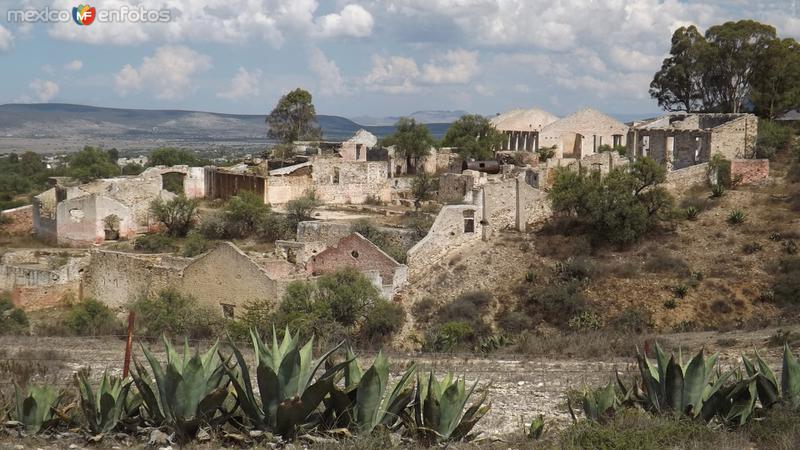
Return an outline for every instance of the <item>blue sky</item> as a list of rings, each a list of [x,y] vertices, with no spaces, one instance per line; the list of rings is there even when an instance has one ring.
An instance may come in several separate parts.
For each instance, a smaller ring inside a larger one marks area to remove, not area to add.
[[[9,23],[9,9],[70,10],[80,2],[69,0],[0,0],[0,102],[64,102],[128,108],[191,109],[260,115],[269,111],[283,92],[301,86],[313,92],[318,112],[352,117],[400,115],[419,110],[440,109],[492,114],[513,108],[538,106],[561,116],[586,105],[613,113],[651,113],[658,109],[647,93],[648,84],[667,52],[672,31],[681,25],[696,24],[702,28],[732,19],[753,18],[774,25],[781,36],[800,37],[796,0],[745,1],[741,0],[330,0],[98,0],[88,3],[99,11],[120,11],[123,7],[170,12],[168,23],[98,22],[82,27],[71,21],[62,23]]]

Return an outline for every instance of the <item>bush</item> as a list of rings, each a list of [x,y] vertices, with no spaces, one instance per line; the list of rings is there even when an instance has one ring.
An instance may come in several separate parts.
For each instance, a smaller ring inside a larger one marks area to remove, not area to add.
[[[393,303],[384,300],[379,302],[367,313],[362,330],[362,335],[366,338],[367,342],[373,343],[377,343],[381,342],[401,329],[405,322],[406,318],[405,312],[401,305]]]
[[[270,209],[269,205],[265,204],[262,198],[251,192],[247,191],[242,191],[228,201],[224,209],[224,213],[226,237],[231,238],[239,238],[248,237],[260,230],[270,213]]]
[[[220,313],[198,303],[193,297],[183,295],[172,289],[168,289],[161,292],[154,298],[142,297],[129,307],[137,314],[138,327],[141,335],[154,338],[164,334],[174,337],[186,337],[195,339],[216,337],[220,335],[224,328],[224,320]]]
[[[471,346],[476,336],[475,331],[468,322],[458,321],[448,321],[436,328],[433,337],[429,340],[428,344],[431,350],[441,352],[450,352],[460,347]]]
[[[633,333],[640,334],[648,332],[652,326],[652,315],[648,310],[640,306],[633,306],[635,307],[626,308],[621,314],[610,321],[609,325],[614,329],[623,333]]]
[[[226,222],[223,213],[219,212],[213,212],[203,217],[198,226],[198,232],[207,239],[223,239],[227,238]]]
[[[539,162],[545,162],[549,159],[555,156],[556,150],[556,146],[552,146],[548,147],[539,147],[536,151],[538,158]]]
[[[761,119],[758,124],[758,133],[756,143],[755,156],[758,158],[771,158],[777,153],[788,149],[792,136],[792,129],[777,122]]]
[[[288,224],[291,229],[296,230],[297,226],[299,222],[311,220],[313,217],[314,210],[319,206],[319,202],[316,199],[313,193],[307,193],[306,196],[290,201],[286,204]]]
[[[666,309],[675,309],[677,306],[675,299],[670,298],[665,301],[664,304],[663,304]]]
[[[182,256],[187,257],[194,257],[204,253],[212,249],[214,245],[200,234],[198,233],[190,233],[183,246],[182,252]]]
[[[554,324],[566,325],[569,319],[586,311],[587,307],[587,300],[582,291],[581,283],[576,281],[542,286],[532,289],[525,300],[525,309],[529,316]]]
[[[572,257],[563,262],[556,262],[556,272],[559,278],[566,281],[572,280],[581,281],[588,281],[592,276],[595,269],[593,261],[585,257],[580,256],[576,257]]]
[[[711,197],[715,198],[719,198],[723,196],[726,190],[726,188],[720,183],[718,183],[711,186]]]
[[[402,220],[404,226],[414,231],[415,236],[417,240],[424,238],[428,233],[435,219],[428,214],[421,212],[412,212],[405,214]]]
[[[404,264],[406,261],[406,251],[398,245],[394,244],[389,236],[385,233],[381,231],[367,219],[362,219],[351,225],[351,231],[359,233],[397,261]]]
[[[672,291],[675,297],[680,299],[684,298],[688,294],[689,288],[687,285],[678,285],[673,287],[672,286]]]
[[[729,214],[726,221],[732,225],[736,225],[741,224],[745,221],[746,215],[744,212],[738,209],[733,209]]]
[[[707,172],[707,178],[712,185],[712,194],[714,194],[714,188],[717,186],[722,189],[723,194],[725,189],[732,187],[731,172],[731,162],[720,154],[715,154],[708,163]],[[720,192],[720,195],[713,195],[716,197],[722,196]]]
[[[501,329],[509,333],[517,334],[532,329],[534,326],[532,319],[525,313],[517,310],[506,309],[499,314],[496,318],[496,322]]]
[[[611,170],[605,177],[598,173],[582,169],[574,171],[567,168],[559,169],[556,174],[555,181],[548,195],[552,202],[554,211],[573,215],[585,223],[596,241],[605,241],[623,246],[637,241],[659,220],[664,219],[672,209],[673,200],[670,194],[659,185],[665,181],[666,170],[650,158],[640,158],[628,167]]]
[[[81,336],[100,336],[107,335],[122,334],[122,324],[113,312],[103,303],[93,299],[87,298],[80,302],[71,306],[64,319],[64,324],[74,335]]]
[[[21,309],[15,307],[8,294],[2,294],[0,297],[0,335],[23,335],[29,333],[30,324],[26,313]]]
[[[575,331],[598,330],[603,326],[602,321],[598,315],[593,312],[585,311],[571,318],[568,323],[570,329]]]
[[[795,305],[800,304],[800,257],[796,256],[789,256],[781,259],[778,265],[778,270],[773,283],[774,298],[781,303]]]
[[[659,250],[650,256],[643,266],[644,270],[651,273],[665,273],[669,272],[681,275],[688,275],[690,271],[689,267],[685,260],[671,255],[665,250]]]
[[[166,227],[166,231],[169,236],[176,237],[185,237],[194,224],[197,206],[197,202],[193,199],[189,199],[182,195],[176,197],[172,200],[166,201],[160,198],[153,201],[150,206],[150,211],[157,221],[161,223]]]
[[[177,247],[175,243],[175,240],[168,236],[161,234],[150,234],[136,238],[133,246],[135,250],[147,253],[168,253],[177,251]]]
[[[692,220],[692,221],[696,220],[700,212],[700,211],[697,207],[693,206],[690,206],[685,209],[685,215],[688,220]]]

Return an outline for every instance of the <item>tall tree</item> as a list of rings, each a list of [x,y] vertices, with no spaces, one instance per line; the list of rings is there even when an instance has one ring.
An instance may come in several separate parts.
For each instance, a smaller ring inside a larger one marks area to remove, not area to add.
[[[704,57],[707,52],[707,44],[703,35],[693,25],[688,27],[681,27],[673,33],[670,56],[664,60],[661,68],[655,75],[650,87],[650,95],[657,100],[660,107],[668,111],[682,111],[693,112],[703,108],[702,80],[703,74]]]
[[[708,78],[705,87],[715,95],[716,110],[735,113],[740,112],[750,92],[751,81],[760,74],[754,73],[770,44],[777,39],[776,28],[751,20],[742,20],[737,22],[729,22],[709,28],[706,32],[705,37],[712,51],[707,58],[706,71]]]
[[[69,160],[69,168],[68,172],[71,177],[79,179],[85,183],[94,179],[115,176],[120,174],[120,169],[115,162],[111,162],[106,151],[93,147],[87,146],[84,149],[72,155]]]
[[[416,164],[420,158],[429,154],[430,148],[435,142],[427,127],[423,124],[417,124],[414,118],[402,117],[395,125],[395,132],[383,139],[382,145],[387,146],[395,146],[397,152],[406,157],[409,168],[416,169]]]
[[[316,121],[316,114],[312,99],[312,95],[307,91],[301,88],[297,88],[283,96],[266,119],[268,127],[268,136],[281,142],[287,144],[300,140],[316,140],[322,138],[322,132]]]
[[[201,161],[193,154],[186,150],[169,147],[162,147],[152,150],[148,157],[148,165],[152,167],[157,166],[172,166],[181,165],[196,166],[201,165]]]
[[[773,119],[790,110],[800,105],[800,44],[793,39],[776,40],[770,43],[754,73],[755,75],[752,81],[752,91],[750,95],[750,100],[759,116]]]
[[[503,140],[503,136],[491,123],[487,118],[479,115],[464,115],[454,122],[449,126],[441,145],[448,147],[455,147],[457,152],[465,158],[471,158],[482,160],[491,158],[494,150],[500,146]]]

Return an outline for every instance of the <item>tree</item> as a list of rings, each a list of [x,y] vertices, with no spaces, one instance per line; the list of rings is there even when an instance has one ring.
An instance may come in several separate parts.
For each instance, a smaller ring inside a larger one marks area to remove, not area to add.
[[[151,202],[150,209],[151,214],[161,223],[165,226],[167,234],[174,237],[185,237],[194,224],[197,207],[197,202],[193,199],[189,199],[182,195],[176,197],[169,201],[159,198]]]
[[[395,125],[395,132],[383,139],[382,146],[395,146],[397,152],[406,157],[408,166],[411,171],[415,172],[417,161],[430,153],[430,148],[435,142],[428,128],[422,124],[418,124],[414,118],[402,117]],[[412,159],[414,162],[412,166]]]
[[[704,58],[706,51],[707,44],[703,35],[693,25],[688,27],[682,27],[673,32],[670,56],[664,60],[661,68],[655,75],[650,87],[650,95],[658,101],[659,106],[668,111],[679,111],[694,112],[703,108],[702,82]]]
[[[307,193],[305,196],[289,201],[286,206],[289,225],[292,230],[296,230],[298,224],[303,221],[312,220],[314,211],[319,205],[313,193]]]
[[[226,230],[229,237],[240,238],[250,236],[260,229],[266,221],[270,213],[270,206],[264,203],[263,199],[251,192],[247,191],[242,191],[230,199],[224,209],[225,225]]]
[[[312,95],[307,91],[301,88],[297,88],[283,96],[266,119],[269,137],[285,144],[289,144],[301,140],[317,140],[322,138],[322,132],[317,124],[315,108],[312,101]]]
[[[167,166],[169,167],[178,165],[197,166],[202,164],[200,160],[193,154],[185,150],[168,147],[163,147],[153,150],[148,157],[148,166],[152,167],[157,166]]]
[[[112,148],[108,150],[107,149],[107,154],[110,161],[116,163],[119,158],[119,152],[116,148]]]
[[[30,151],[22,154],[19,159],[19,173],[27,177],[31,177],[40,173],[46,169],[43,161],[41,155]]]
[[[756,75],[753,80],[750,98],[755,110],[760,116],[772,119],[800,105],[800,44],[793,39],[776,40],[769,44],[755,70]]]
[[[496,129],[487,118],[479,115],[464,115],[454,122],[449,126],[441,145],[448,147],[455,147],[458,154],[465,158],[472,158],[478,160],[485,160],[491,158],[495,149],[499,148],[504,138],[503,134]]]
[[[69,168],[68,173],[71,177],[80,179],[81,181],[86,182],[99,178],[104,178],[120,175],[120,168],[113,162],[109,158],[107,152],[97,148],[86,146],[84,149],[72,155],[69,160]]]
[[[750,92],[751,81],[757,77],[766,75],[775,68],[769,68],[763,73],[754,73],[760,61],[764,56],[770,44],[777,39],[776,28],[751,20],[741,20],[737,22],[729,22],[709,28],[705,36],[711,50],[706,67],[709,79],[705,87],[713,93],[716,109],[726,112],[739,113]]]
[[[437,180],[429,175],[425,171],[421,171],[412,179],[412,195],[414,196],[415,204],[415,208],[419,209],[421,202],[428,199],[433,191],[437,190]]]
[[[664,188],[659,185],[665,180],[665,170],[649,158],[641,158],[633,163],[630,168],[617,168],[612,170],[604,177],[600,173],[581,169],[575,172],[565,167],[557,172],[555,182],[549,194],[554,210],[574,216],[586,223],[596,241],[605,241],[620,245],[626,245],[639,240],[656,221],[660,220],[672,209],[673,199]]]

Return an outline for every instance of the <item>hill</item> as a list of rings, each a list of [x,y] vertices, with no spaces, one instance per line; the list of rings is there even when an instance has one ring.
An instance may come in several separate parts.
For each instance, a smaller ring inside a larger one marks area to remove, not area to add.
[[[0,139],[16,142],[27,149],[40,150],[37,141],[45,142],[55,139],[65,142],[79,141],[88,144],[98,142],[124,149],[138,143],[145,145],[156,142],[176,143],[191,147],[203,145],[263,146],[267,141],[264,115],[243,115],[181,110],[154,110],[107,108],[81,105],[48,103],[44,104],[10,104],[0,105]],[[382,138],[394,131],[393,126],[363,126],[347,118],[329,115],[317,115],[325,140],[346,140],[362,127]],[[429,124],[430,131],[437,137],[443,136],[448,124]],[[4,144],[0,151],[9,146]]]

